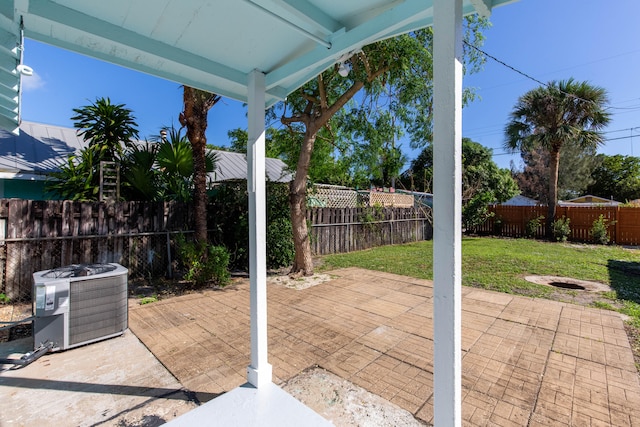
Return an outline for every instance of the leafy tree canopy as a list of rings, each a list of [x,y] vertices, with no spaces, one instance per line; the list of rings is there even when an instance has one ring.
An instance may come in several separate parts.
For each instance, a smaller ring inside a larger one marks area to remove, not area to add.
[[[615,200],[624,202],[640,198],[640,157],[618,155],[610,156],[601,154],[597,156],[601,161],[599,166],[592,172],[593,183],[587,187],[587,193],[606,198],[612,198]]]
[[[580,147],[570,141],[562,145],[560,152],[560,157],[558,177],[558,200],[567,200],[588,193],[587,189],[593,182],[592,173],[601,162],[601,158],[596,155],[596,147]],[[512,174],[517,183],[523,195],[535,199],[544,204],[548,203],[549,195],[549,153],[540,147],[529,151],[523,151],[521,155],[523,167],[519,171],[512,163]]]
[[[463,220],[467,229],[482,223],[486,219],[488,214],[487,207],[488,203],[503,202],[519,193],[517,186],[508,169],[499,168],[492,159],[492,150],[467,138],[462,139],[462,163],[463,171],[462,175],[463,193]],[[410,168],[402,174],[402,181],[404,186],[409,189],[431,192],[431,185],[433,177],[433,146],[428,144],[411,164]]]
[[[383,182],[396,175],[404,162],[394,142],[405,133],[413,147],[422,147],[431,140],[433,113],[433,63],[432,52],[433,32],[430,28],[379,41],[349,54],[342,62],[325,71],[289,95],[285,102],[277,104],[268,117],[279,116],[281,123],[300,136],[300,148],[290,197],[292,223],[296,253],[291,273],[309,275],[314,272],[306,222],[306,196],[310,166],[316,143],[325,140],[332,145],[331,155],[350,160],[349,173],[357,182],[362,175]],[[480,45],[483,39],[482,30],[489,22],[473,15],[467,17],[465,37],[469,46]],[[465,71],[470,72],[480,67],[483,59],[475,49],[469,49],[464,56]],[[465,100],[470,98],[472,91],[466,91]],[[349,73],[338,72],[345,67],[350,69]]]

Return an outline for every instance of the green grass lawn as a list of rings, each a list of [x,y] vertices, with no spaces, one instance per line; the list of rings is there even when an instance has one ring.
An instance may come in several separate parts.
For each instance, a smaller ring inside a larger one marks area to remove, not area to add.
[[[543,298],[558,296],[554,288],[527,282],[522,278],[527,275],[550,275],[602,282],[611,286],[612,291],[599,294],[600,299],[591,304],[597,307],[617,310],[631,316],[633,325],[640,328],[640,250],[613,246],[604,246],[557,243],[524,239],[469,238],[462,240],[462,279],[463,285],[504,292]],[[354,266],[404,275],[419,278],[432,279],[433,241],[425,241],[406,245],[386,246],[353,253],[324,256],[322,270]]]

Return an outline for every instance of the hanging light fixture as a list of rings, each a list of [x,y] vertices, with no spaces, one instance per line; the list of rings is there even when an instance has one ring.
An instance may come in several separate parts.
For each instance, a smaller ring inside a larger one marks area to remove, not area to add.
[[[338,74],[342,77],[347,77],[350,71],[350,66],[344,62],[341,62],[338,68]]]

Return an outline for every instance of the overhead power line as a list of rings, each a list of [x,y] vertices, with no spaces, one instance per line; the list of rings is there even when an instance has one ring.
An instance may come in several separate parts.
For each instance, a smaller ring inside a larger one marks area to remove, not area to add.
[[[551,86],[547,83],[545,83],[538,79],[510,65],[494,56],[475,46],[465,41],[462,42],[467,46],[477,51],[483,55],[502,65],[507,68],[520,75],[530,80],[535,82],[544,87],[551,88]],[[595,103],[591,100],[584,99],[574,94],[560,90],[560,92],[579,100],[590,103]],[[613,109],[622,110],[637,109],[634,107],[615,107],[610,105],[604,108],[607,109]]]

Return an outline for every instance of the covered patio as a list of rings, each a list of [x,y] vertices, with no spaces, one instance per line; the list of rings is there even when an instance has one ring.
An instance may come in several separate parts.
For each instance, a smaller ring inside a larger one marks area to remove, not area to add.
[[[17,132],[20,121],[21,74],[30,74],[29,64],[22,64],[23,36],[245,102],[248,106],[248,176],[250,219],[250,340],[250,360],[246,369],[246,380],[257,390],[273,389],[272,366],[269,361],[265,252],[265,108],[274,104],[327,68],[342,63],[368,43],[429,26],[434,26],[434,186],[434,304],[433,326],[427,323],[420,326],[426,330],[433,328],[434,420],[440,426],[461,424],[462,387],[461,292],[460,280],[461,196],[462,40],[462,16],[473,12],[489,17],[492,8],[510,0],[353,0],[257,0],[204,2],[200,0],[112,0],[108,2],[87,2],[83,0],[13,0],[0,2],[0,127]],[[429,355],[431,350],[425,347],[414,351]]]

